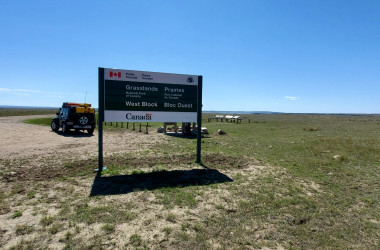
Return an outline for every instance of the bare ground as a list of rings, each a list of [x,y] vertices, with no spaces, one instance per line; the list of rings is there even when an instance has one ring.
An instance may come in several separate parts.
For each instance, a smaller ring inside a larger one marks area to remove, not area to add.
[[[0,165],[10,165],[13,167],[7,167],[6,171],[3,176],[4,180],[8,180],[16,178],[20,180],[32,179],[41,177],[52,178],[60,175],[64,171],[69,171],[62,164],[82,160],[93,159],[98,156],[98,134],[90,135],[86,133],[70,133],[64,136],[61,132],[56,133],[47,127],[22,123],[21,121],[32,118],[50,117],[42,115],[43,116],[24,116],[0,117]],[[156,133],[152,133],[148,135],[140,133],[105,133],[103,140],[104,157],[125,152],[140,152],[155,144],[167,140],[163,135]]]
[[[96,133],[92,136],[85,133],[76,134],[72,133],[65,135],[51,131],[49,128],[36,125],[26,124],[21,121],[32,118],[48,117],[50,116],[24,116],[0,117],[0,149],[0,159],[38,158],[45,156],[54,156],[58,160],[62,161],[63,159],[80,158],[85,159],[92,156],[97,156],[98,152],[98,137]],[[161,134],[153,133],[147,135],[135,133],[108,133],[104,135],[104,148],[105,156],[116,153],[131,151],[139,151],[146,148],[146,144],[152,144],[165,139]]]

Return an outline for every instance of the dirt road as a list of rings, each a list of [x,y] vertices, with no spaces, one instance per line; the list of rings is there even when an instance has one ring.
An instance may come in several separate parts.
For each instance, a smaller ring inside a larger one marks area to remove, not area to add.
[[[22,123],[25,119],[35,118],[52,117],[48,115],[40,115],[38,116],[24,116],[0,117],[0,167],[5,164],[12,165],[12,169],[6,169],[16,173],[25,172],[32,168],[34,171],[44,167],[53,168],[67,162],[92,158],[97,157],[98,153],[98,136],[96,130],[93,136],[86,133],[70,133],[64,136],[61,132],[55,133],[49,127]],[[125,130],[125,132],[105,132],[103,140],[104,156],[108,156],[117,153],[136,151],[140,151],[159,141],[165,140],[163,135],[153,132],[147,135],[142,133],[135,133]]]

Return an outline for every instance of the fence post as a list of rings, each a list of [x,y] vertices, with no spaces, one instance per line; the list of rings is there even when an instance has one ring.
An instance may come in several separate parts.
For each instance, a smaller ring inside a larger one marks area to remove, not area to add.
[[[135,123],[133,123],[133,129],[131,130],[135,131]]]
[[[142,132],[142,124],[140,122],[139,127],[139,132]]]

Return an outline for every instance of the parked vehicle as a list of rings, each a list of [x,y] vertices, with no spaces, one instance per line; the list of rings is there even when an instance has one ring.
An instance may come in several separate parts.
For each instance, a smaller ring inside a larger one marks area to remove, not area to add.
[[[86,103],[76,103],[64,102],[62,106],[57,114],[57,116],[52,119],[51,125],[51,129],[56,132],[61,128],[63,134],[67,133],[70,129],[75,129],[75,131],[86,130],[89,134],[93,134],[94,130],[96,126],[95,115],[95,110],[90,104]]]

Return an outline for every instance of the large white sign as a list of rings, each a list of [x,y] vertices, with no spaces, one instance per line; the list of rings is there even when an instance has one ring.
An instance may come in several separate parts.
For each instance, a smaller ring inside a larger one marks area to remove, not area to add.
[[[140,71],[113,69],[104,68],[104,121],[123,122],[197,122],[197,115],[198,105],[198,76],[194,75],[175,74]]]

